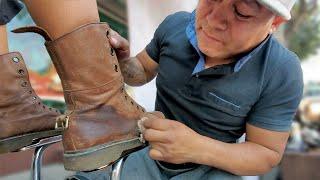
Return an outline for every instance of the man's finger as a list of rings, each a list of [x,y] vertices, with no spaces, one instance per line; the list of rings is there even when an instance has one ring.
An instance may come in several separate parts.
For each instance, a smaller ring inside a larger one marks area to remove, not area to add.
[[[129,43],[126,39],[121,36],[116,32],[112,30],[111,29],[109,37],[111,45],[116,49],[125,51],[129,51]]]
[[[170,129],[170,125],[169,120],[156,118],[148,118],[147,116],[146,120],[143,121],[143,126],[147,129],[153,129],[163,131],[168,130],[169,127]]]
[[[143,132],[143,136],[146,141],[153,142],[159,142],[166,143],[170,140],[169,139],[166,134],[162,131],[151,129],[147,129]]]
[[[149,154],[150,157],[154,160],[163,160],[163,154],[158,150],[154,149],[150,149]]]

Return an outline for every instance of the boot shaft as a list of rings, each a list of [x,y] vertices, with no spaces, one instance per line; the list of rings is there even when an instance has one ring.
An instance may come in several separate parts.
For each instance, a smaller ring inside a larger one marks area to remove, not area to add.
[[[110,100],[124,86],[123,79],[117,59],[115,51],[111,48],[108,37],[110,27],[105,23],[92,23],[79,27],[71,32],[55,40],[53,40],[47,32],[39,27],[27,27],[14,30],[17,33],[31,32],[39,34],[46,40],[45,45],[52,59],[62,83],[66,103],[69,110],[82,109],[88,107],[81,107],[90,105],[94,106],[98,106]]]
[[[101,23],[97,24],[90,24],[82,26],[71,32],[53,41],[47,41],[45,44],[50,55],[57,69],[65,91],[82,91],[100,87],[108,83],[121,77],[119,66],[115,53],[110,46],[108,37],[109,26],[106,24]]]
[[[28,72],[21,54],[16,52],[17,53],[10,53],[2,55],[0,55],[0,68],[1,66],[0,74],[0,104],[2,103],[1,102],[5,102],[9,99],[14,99],[14,97],[18,97],[19,95],[29,91],[30,84],[29,81]]]

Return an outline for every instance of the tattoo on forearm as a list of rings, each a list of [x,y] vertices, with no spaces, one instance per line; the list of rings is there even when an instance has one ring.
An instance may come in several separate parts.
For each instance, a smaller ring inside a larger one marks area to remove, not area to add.
[[[134,58],[131,58],[127,60],[120,61],[120,66],[122,74],[124,78],[125,83],[126,83],[129,85],[135,86],[139,86],[147,83],[147,79],[146,74],[143,67],[138,61],[138,60]]]

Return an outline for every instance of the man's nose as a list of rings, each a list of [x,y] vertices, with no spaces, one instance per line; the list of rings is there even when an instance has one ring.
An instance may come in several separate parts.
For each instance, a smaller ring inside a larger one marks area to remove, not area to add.
[[[208,23],[210,27],[212,27],[217,30],[224,31],[228,28],[228,17],[227,13],[228,9],[228,5],[227,1],[219,1],[213,6],[210,12],[207,16]]]

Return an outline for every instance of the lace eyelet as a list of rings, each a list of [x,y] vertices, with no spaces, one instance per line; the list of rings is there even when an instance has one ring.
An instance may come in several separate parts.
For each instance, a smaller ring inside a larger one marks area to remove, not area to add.
[[[19,68],[18,72],[20,75],[24,75],[25,74],[24,70],[20,69]]]
[[[118,72],[118,65],[114,65],[114,68],[115,72]]]
[[[13,57],[12,60],[13,62],[18,63],[19,63],[20,59],[17,57]]]
[[[34,96],[33,95],[32,99],[35,100],[38,98]]]
[[[27,86],[27,82],[23,82],[21,85],[22,87],[26,87]]]

